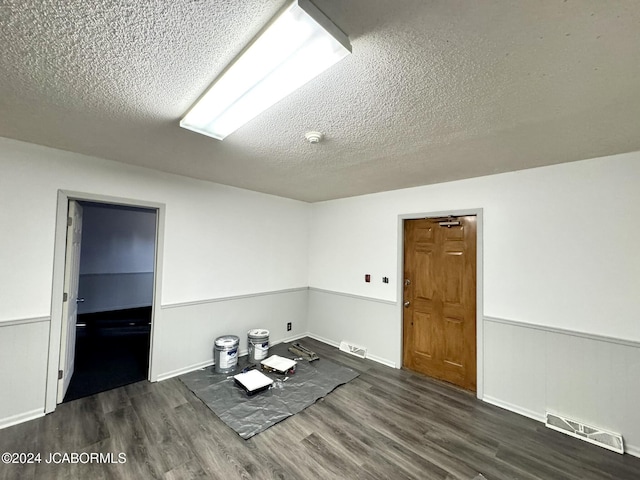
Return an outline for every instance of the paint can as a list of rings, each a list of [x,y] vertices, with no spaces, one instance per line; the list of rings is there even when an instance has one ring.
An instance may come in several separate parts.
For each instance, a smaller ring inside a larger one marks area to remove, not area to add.
[[[248,359],[249,363],[256,363],[267,358],[269,347],[269,331],[264,329],[253,329],[248,331]]]
[[[239,336],[229,335],[216,338],[214,345],[214,353],[215,373],[229,373],[235,370],[238,362]]]

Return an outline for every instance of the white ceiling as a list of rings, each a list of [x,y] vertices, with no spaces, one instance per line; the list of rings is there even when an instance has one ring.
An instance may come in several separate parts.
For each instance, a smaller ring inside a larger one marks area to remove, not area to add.
[[[353,54],[221,142],[180,128],[178,120],[224,67],[284,4],[285,0],[92,0],[0,0],[0,136],[7,137],[311,202],[640,150],[640,1],[563,0],[313,0],[351,39]],[[303,134],[311,129],[325,133],[325,141],[316,145],[307,144]]]

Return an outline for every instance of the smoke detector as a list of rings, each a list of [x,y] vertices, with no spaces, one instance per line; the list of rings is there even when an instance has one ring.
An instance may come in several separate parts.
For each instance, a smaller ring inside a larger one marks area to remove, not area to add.
[[[320,132],[314,131],[310,131],[305,134],[305,138],[312,144],[316,144],[320,142],[323,138],[324,135]]]

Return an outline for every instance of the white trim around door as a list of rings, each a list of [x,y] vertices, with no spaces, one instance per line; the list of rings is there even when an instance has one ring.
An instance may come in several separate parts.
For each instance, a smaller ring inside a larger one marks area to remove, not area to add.
[[[157,335],[156,323],[161,307],[161,300],[160,296],[161,288],[164,240],[165,212],[166,208],[164,204],[128,198],[122,198],[90,193],[59,190],[57,202],[53,270],[51,316],[47,372],[46,377],[45,414],[55,411],[58,385],[58,375],[61,340],[62,310],[63,298],[68,206],[69,200],[85,201],[152,209],[157,210],[156,223],[156,247],[152,309],[153,315],[151,326],[150,364],[148,377],[149,381],[155,381],[154,358],[154,339]]]
[[[476,362],[477,374],[476,397],[482,400],[484,389],[483,374],[484,370],[483,325],[483,208],[469,209],[402,214],[398,215],[397,269],[398,287],[397,296],[398,300],[397,307],[396,324],[399,330],[400,347],[397,362],[398,367],[402,365],[403,341],[402,323],[403,317],[403,299],[404,277],[404,221],[423,218],[434,218],[450,216],[476,216],[477,220],[476,283]]]

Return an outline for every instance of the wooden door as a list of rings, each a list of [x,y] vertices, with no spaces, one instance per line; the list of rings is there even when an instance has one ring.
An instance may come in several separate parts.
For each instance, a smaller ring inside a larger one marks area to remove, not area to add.
[[[430,219],[408,220],[404,222],[404,271],[405,275],[403,329],[403,366],[410,369],[460,386],[469,390],[476,391],[476,216],[466,216],[443,219]]]

